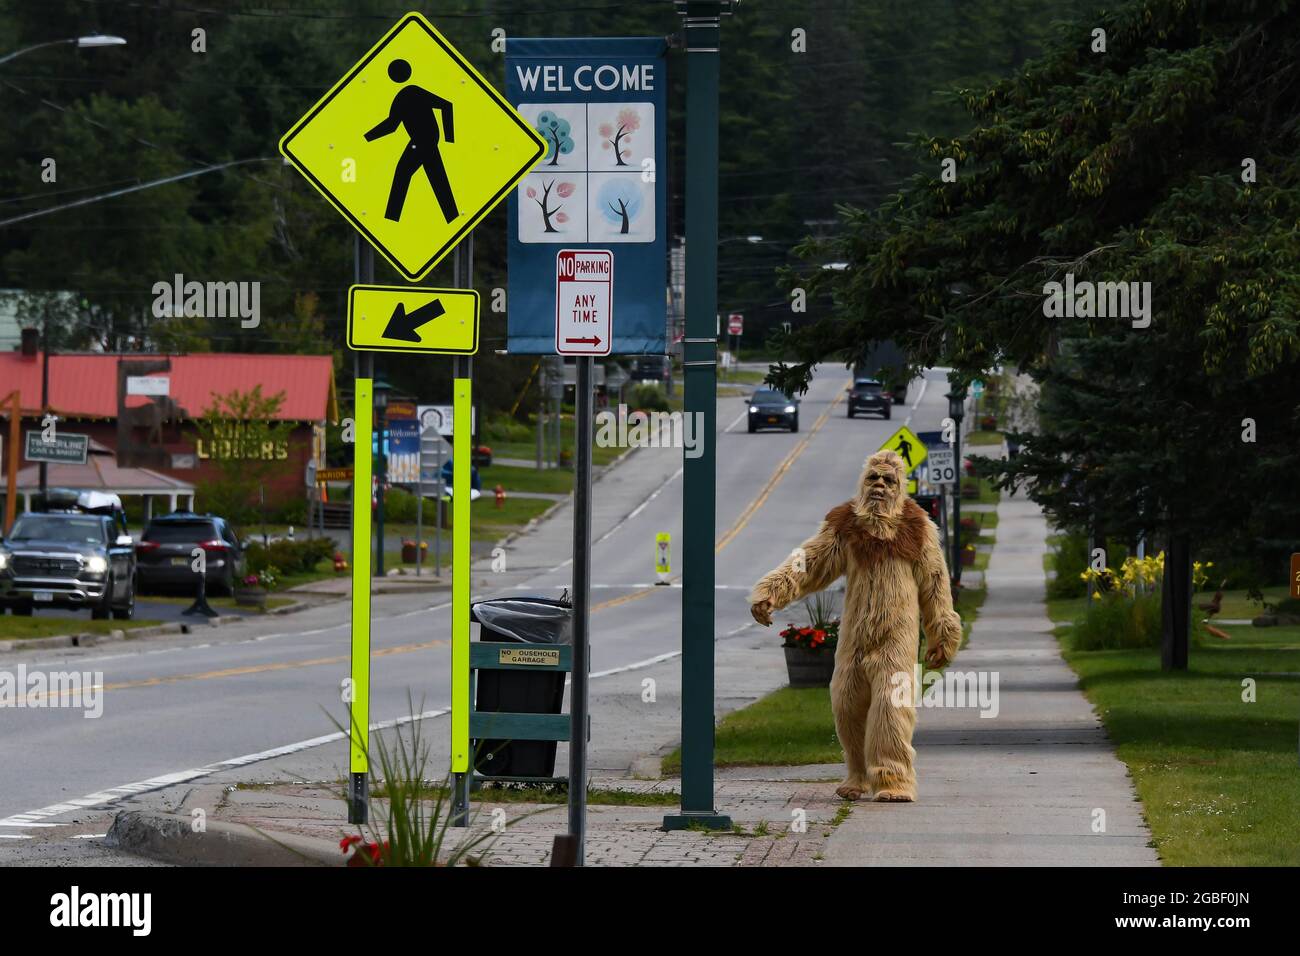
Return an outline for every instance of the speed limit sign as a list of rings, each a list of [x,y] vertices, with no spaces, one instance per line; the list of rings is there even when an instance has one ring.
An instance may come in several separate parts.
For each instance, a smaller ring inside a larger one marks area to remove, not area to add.
[[[952,449],[939,449],[931,448],[928,453],[929,483],[943,485],[953,485],[956,481],[955,457]]]

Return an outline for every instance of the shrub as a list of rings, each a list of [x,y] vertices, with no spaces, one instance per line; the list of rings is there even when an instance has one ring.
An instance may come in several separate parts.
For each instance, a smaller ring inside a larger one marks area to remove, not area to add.
[[[1162,638],[1162,593],[1158,590],[1132,596],[1121,590],[1097,596],[1090,602],[1084,614],[1075,621],[1070,632],[1071,649],[1080,651],[1155,648],[1160,647]],[[1204,635],[1204,626],[1194,614],[1191,631],[1191,644],[1199,646]]]
[[[415,523],[417,515],[417,500],[415,495],[399,488],[391,488],[385,493],[384,500],[385,521],[389,523]]]
[[[256,574],[269,568],[275,568],[286,574],[306,573],[314,571],[319,562],[333,557],[335,545],[329,537],[298,541],[276,540],[267,547],[257,542],[247,544],[245,552],[249,572]]]
[[[1047,587],[1048,597],[1054,599],[1065,599],[1085,596],[1087,590],[1086,585],[1081,576],[1088,566],[1087,541],[1085,536],[1078,534],[1069,534],[1062,537],[1057,543],[1054,558],[1055,578],[1049,581]]]
[[[502,414],[490,417],[483,428],[482,439],[490,445],[495,442],[510,443],[529,442],[534,437],[530,426],[506,415]]]
[[[1075,621],[1070,633],[1072,648],[1078,650],[1128,649],[1158,647],[1161,640],[1161,596],[1159,592],[1145,594],[1132,598],[1121,592],[1113,592],[1099,596],[1090,602],[1084,614]]]
[[[656,411],[669,411],[670,407],[663,389],[657,385],[646,383],[635,385],[629,394],[628,401],[629,408],[633,410]]]

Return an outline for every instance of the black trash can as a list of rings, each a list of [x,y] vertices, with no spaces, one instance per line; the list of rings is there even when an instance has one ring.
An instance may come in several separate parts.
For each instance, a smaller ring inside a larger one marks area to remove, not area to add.
[[[471,605],[471,621],[480,624],[479,641],[495,643],[572,644],[572,608],[570,604],[546,598],[521,597],[482,601]],[[536,672],[483,669],[477,671],[475,711],[482,712],[561,714],[566,680],[566,672],[548,670]],[[480,740],[471,743],[475,750],[475,771],[487,776],[551,777],[555,773],[556,741],[526,741]]]

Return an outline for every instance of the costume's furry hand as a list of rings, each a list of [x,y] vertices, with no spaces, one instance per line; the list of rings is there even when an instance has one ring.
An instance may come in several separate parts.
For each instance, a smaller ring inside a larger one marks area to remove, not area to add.
[[[756,622],[766,627],[772,625],[771,614],[773,607],[771,600],[762,600],[751,605],[751,614]]]
[[[925,655],[925,662],[931,669],[937,669],[945,666],[953,659],[960,644],[961,635],[958,631],[956,635],[942,641],[928,643]]]

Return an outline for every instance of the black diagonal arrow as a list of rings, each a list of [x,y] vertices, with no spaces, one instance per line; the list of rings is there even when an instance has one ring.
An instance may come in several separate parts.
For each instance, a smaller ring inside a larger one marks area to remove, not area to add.
[[[399,301],[381,336],[386,339],[417,343],[422,341],[417,329],[444,314],[446,310],[439,299],[435,299],[408,313]]]

